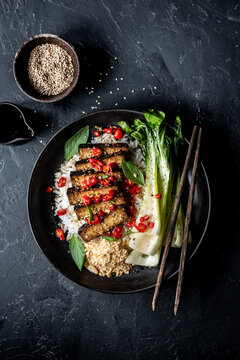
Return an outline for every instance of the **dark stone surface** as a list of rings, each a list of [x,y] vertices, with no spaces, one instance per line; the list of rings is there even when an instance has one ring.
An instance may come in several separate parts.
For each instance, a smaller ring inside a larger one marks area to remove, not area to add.
[[[240,342],[239,337],[240,323],[239,300],[240,296],[239,193],[240,160],[239,87],[240,48],[239,37],[240,7],[237,1],[207,1],[105,0],[71,0],[67,1],[51,0],[0,0],[0,101],[11,101],[30,110],[32,124],[39,129],[36,138],[30,142],[15,146],[0,147],[0,262],[1,266],[0,323],[0,349],[1,359],[203,359],[240,359]],[[168,282],[163,286],[159,306],[155,313],[151,312],[152,291],[122,296],[97,293],[80,287],[59,274],[42,254],[33,238],[28,223],[26,205],[27,186],[32,167],[40,152],[51,137],[62,127],[83,113],[116,107],[141,110],[155,106],[167,112],[171,116],[178,112],[182,116],[187,134],[191,129],[190,125],[197,117],[206,126],[202,156],[210,176],[213,199],[213,208],[210,228],[201,249],[186,271],[180,311],[176,319],[173,314],[173,305],[176,281]],[[27,98],[18,88],[14,80],[12,66],[15,53],[24,40],[37,33],[55,33],[75,45],[81,60],[81,81],[75,91],[66,99],[54,104],[37,103]],[[90,96],[86,87],[95,89]],[[98,95],[100,104],[95,108]]]

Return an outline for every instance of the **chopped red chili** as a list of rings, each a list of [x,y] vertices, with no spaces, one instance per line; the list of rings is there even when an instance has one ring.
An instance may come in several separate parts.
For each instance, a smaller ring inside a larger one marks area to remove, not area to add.
[[[144,221],[150,220],[149,219],[149,215],[145,215],[144,217]]]
[[[94,216],[94,220],[91,221],[90,224],[93,225],[101,223],[101,220],[99,216],[95,214]],[[85,216],[85,220],[89,225],[89,216],[87,216],[86,218]]]
[[[99,216],[102,217],[103,217],[105,213],[103,212],[105,211],[100,210],[98,213]]]
[[[97,171],[101,171],[103,166],[104,166],[103,162],[100,162],[102,161],[96,159],[90,158],[89,161],[92,167]]]
[[[61,241],[65,240],[65,238],[63,230],[61,228],[57,228],[55,232],[55,234]]]
[[[85,188],[83,189],[88,188],[88,185],[86,180],[83,180],[81,184],[82,188]]]
[[[92,197],[94,198],[94,202],[96,203],[100,203],[102,199],[101,195],[97,196]]]
[[[96,157],[100,157],[101,156],[103,152],[101,148],[94,148],[93,151],[93,156]]]
[[[114,196],[114,191],[113,190],[109,190],[108,194],[102,196],[102,201],[108,201],[112,200],[112,199]]]
[[[65,177],[61,177],[58,182],[58,187],[64,187],[66,184],[66,178]]]
[[[140,217],[140,222],[144,222],[144,217]]]
[[[139,232],[146,232],[147,228],[147,226],[145,224],[141,223],[139,223],[137,227]]]
[[[82,199],[82,203],[86,205],[90,205],[92,201],[92,198],[87,195],[85,195]]]
[[[113,211],[115,208],[114,204],[110,204],[108,208],[109,208],[110,211]]]
[[[110,128],[106,128],[105,127],[104,132],[108,134],[113,134],[113,130],[110,126]]]
[[[114,137],[119,140],[123,137],[123,133],[121,128],[118,128],[114,133]]]
[[[101,179],[99,180],[100,184],[104,186],[108,186],[110,183],[110,179],[108,178],[104,178],[106,179]]]
[[[148,225],[147,223],[148,228],[151,228],[151,230],[154,226],[154,222],[150,222],[152,221],[148,222]]]
[[[98,178],[95,176],[91,176],[93,177],[89,177],[87,181],[88,188],[89,187],[91,187],[97,184],[98,182]]]
[[[114,228],[113,231],[113,237],[117,238],[115,239],[120,239],[123,235],[123,229],[120,227],[118,226]]]
[[[49,193],[53,192],[53,188],[49,186],[48,188],[47,186],[46,192]]]
[[[67,212],[67,210],[66,209],[62,209],[57,211],[58,216],[62,216],[66,214]]]
[[[161,199],[162,197],[163,196],[159,193],[158,192],[155,196],[156,199]]]
[[[95,131],[94,134],[97,138],[98,137],[101,135],[99,131]]]

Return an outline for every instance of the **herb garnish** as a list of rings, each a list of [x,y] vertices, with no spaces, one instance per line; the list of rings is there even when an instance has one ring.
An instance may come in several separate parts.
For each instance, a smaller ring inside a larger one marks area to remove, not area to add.
[[[66,162],[68,160],[78,152],[78,146],[81,144],[86,144],[88,140],[89,134],[89,125],[86,126],[82,128],[65,143],[65,158]]]
[[[125,233],[124,236],[128,236],[128,235],[132,234],[132,229],[128,229]]]
[[[84,245],[81,238],[78,238],[73,235],[69,243],[69,247],[71,255],[75,263],[81,272],[84,262],[85,258],[85,250]]]
[[[89,222],[90,224],[93,219],[94,221],[94,215],[92,210],[91,207],[90,207],[87,205],[86,204],[89,214]]]
[[[142,254],[142,258],[145,258],[149,256],[145,254]]]
[[[143,174],[140,169],[136,166],[130,161],[125,161],[122,157],[122,169],[125,176],[133,182],[139,185],[143,185],[144,187],[144,178]]]
[[[104,235],[103,237],[105,240],[113,242],[119,240],[115,238],[110,236],[106,236]]]

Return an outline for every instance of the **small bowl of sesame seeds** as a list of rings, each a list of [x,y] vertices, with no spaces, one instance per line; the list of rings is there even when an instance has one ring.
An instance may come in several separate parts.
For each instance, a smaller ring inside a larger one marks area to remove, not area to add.
[[[65,98],[73,89],[76,85],[79,77],[79,61],[76,53],[74,49],[69,43],[55,35],[49,34],[41,34],[35,36],[24,42],[15,55],[13,67],[15,79],[19,87],[26,95],[35,100],[43,102],[54,102]]]

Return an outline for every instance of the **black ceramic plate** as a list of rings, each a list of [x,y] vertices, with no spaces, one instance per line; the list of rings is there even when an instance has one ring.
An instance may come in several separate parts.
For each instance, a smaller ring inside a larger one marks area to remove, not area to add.
[[[39,157],[33,170],[29,186],[28,199],[28,208],[29,218],[33,233],[39,245],[43,252],[55,267],[63,274],[75,282],[88,288],[104,292],[121,293],[127,293],[134,292],[150,288],[155,285],[158,268],[148,268],[134,267],[130,274],[117,277],[107,278],[98,276],[93,274],[84,268],[81,273],[68,253],[68,243],[59,241],[54,235],[56,224],[53,216],[51,198],[46,192],[46,188],[53,183],[54,173],[59,169],[60,165],[64,160],[64,143],[82,127],[89,124],[93,135],[94,125],[105,127],[110,124],[114,125],[121,120],[133,120],[136,118],[143,118],[143,114],[135,111],[121,110],[107,110],[87,115],[71,123],[58,132],[46,146]],[[197,177],[196,190],[194,199],[192,221],[192,233],[193,241],[188,250],[188,260],[192,257],[198,248],[205,234],[209,218],[211,201],[209,185],[206,173],[201,163]],[[178,267],[180,249],[171,249],[165,274],[165,279],[168,279],[176,274]]]

